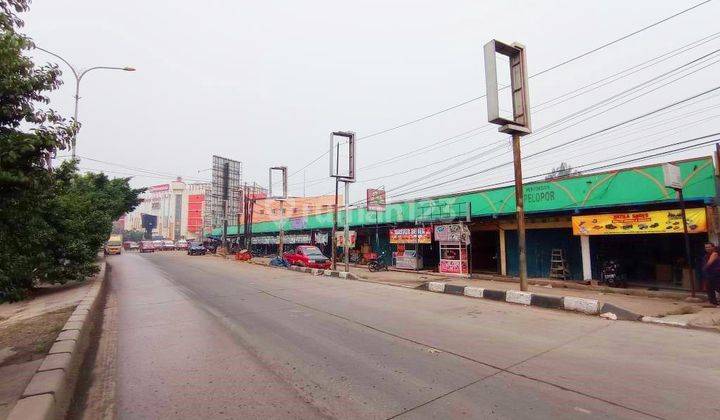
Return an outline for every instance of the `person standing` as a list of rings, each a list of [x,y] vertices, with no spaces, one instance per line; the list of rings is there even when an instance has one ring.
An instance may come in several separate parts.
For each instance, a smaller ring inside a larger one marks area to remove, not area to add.
[[[714,306],[718,306],[718,300],[715,292],[720,292],[720,255],[718,255],[718,249],[716,245],[708,242],[704,245],[705,251],[705,256],[702,271],[707,284],[708,302]]]

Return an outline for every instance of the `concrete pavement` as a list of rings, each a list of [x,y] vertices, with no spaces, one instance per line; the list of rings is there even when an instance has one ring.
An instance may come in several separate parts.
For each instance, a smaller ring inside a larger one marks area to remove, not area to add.
[[[718,418],[717,391],[720,387],[720,336],[712,333],[607,320],[498,302],[467,299],[376,284],[307,275],[207,257],[191,257],[178,253],[128,254],[110,259],[112,292],[117,296],[117,412],[120,418],[236,417],[441,418],[455,417],[538,418]]]

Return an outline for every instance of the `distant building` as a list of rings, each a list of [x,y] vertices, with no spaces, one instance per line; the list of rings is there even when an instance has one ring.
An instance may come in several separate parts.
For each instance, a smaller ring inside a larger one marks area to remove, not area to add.
[[[187,184],[179,178],[177,180],[167,184],[162,184],[149,187],[146,192],[141,195],[142,202],[135,210],[125,216],[125,230],[142,230],[141,214],[151,214],[158,217],[158,225],[153,234],[174,240],[181,239],[195,239],[203,236],[203,226],[205,226],[205,201],[210,189],[210,183],[199,183]]]
[[[285,218],[293,218],[306,216],[315,214],[332,212],[335,202],[335,195],[320,195],[322,196],[300,197],[288,197],[283,204],[283,210]],[[279,220],[281,216],[280,211],[280,201],[271,199],[259,199],[255,202],[253,214],[253,223],[269,221]],[[338,203],[342,207],[344,200],[341,194],[338,198]]]

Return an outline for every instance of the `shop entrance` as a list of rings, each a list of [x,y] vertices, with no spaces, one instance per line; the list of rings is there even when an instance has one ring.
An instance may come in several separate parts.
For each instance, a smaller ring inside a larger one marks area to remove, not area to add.
[[[490,230],[486,231],[473,231],[471,234],[471,264],[472,272],[499,273],[499,232],[496,230]]]
[[[636,235],[612,235],[594,236],[590,238],[590,247],[592,255],[592,262],[593,278],[599,278],[604,263],[610,259],[616,260],[620,265],[620,269],[625,275],[629,284],[661,288],[678,289],[690,289],[689,274],[685,269],[685,256],[684,239],[682,234],[645,234]],[[704,253],[703,246],[707,239],[706,234],[691,234],[692,266],[697,269]]]

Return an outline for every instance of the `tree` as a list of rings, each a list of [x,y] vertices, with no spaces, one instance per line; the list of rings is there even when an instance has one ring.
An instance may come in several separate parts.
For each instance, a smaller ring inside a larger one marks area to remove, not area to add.
[[[547,180],[562,178],[575,175],[580,175],[581,173],[568,164],[564,162],[562,162],[559,167],[553,169],[545,178]]]
[[[57,67],[52,65],[37,67],[23,52],[34,47],[30,39],[16,32],[23,24],[16,14],[28,10],[28,0],[0,0],[0,238],[0,301],[5,297],[17,298],[31,285],[34,274],[46,264],[42,244],[49,240],[50,227],[44,218],[52,191],[51,184],[52,175],[48,170],[49,157],[58,149],[62,150],[68,145],[73,134],[72,128],[54,111],[41,108],[50,102],[45,94],[60,87],[60,73]]]
[[[0,239],[0,301],[20,299],[38,280],[62,283],[71,280],[78,280],[93,272],[95,256],[111,229],[111,221],[136,207],[140,191],[129,188],[128,179],[110,180],[103,174],[78,175],[76,162],[65,163],[54,172],[50,167],[50,158],[58,150],[66,150],[78,126],[68,122],[48,107],[49,101],[47,94],[61,86],[60,72],[56,65],[37,66],[23,53],[35,47],[31,40],[16,31],[24,25],[17,14],[28,10],[29,0],[0,0]]]

